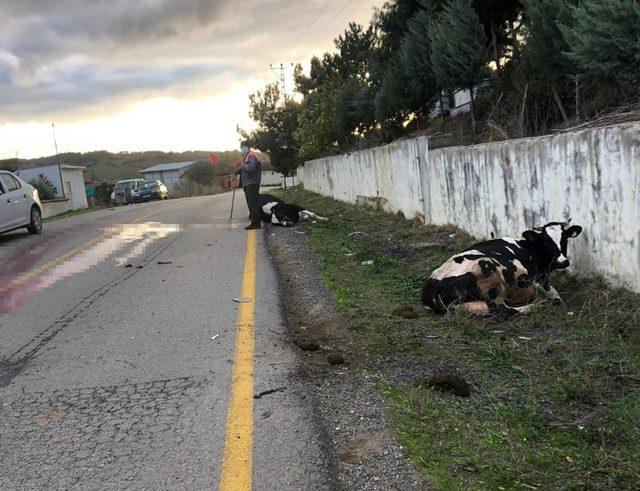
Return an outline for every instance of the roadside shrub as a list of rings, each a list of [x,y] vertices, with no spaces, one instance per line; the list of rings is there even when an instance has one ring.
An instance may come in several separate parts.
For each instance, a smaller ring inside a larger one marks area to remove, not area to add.
[[[53,184],[47,177],[40,173],[36,178],[32,179],[29,183],[38,190],[39,195],[40,199],[45,200],[50,200],[56,198],[57,188]]]
[[[112,191],[113,193],[114,188],[114,184],[110,184],[105,182],[103,182],[96,186],[94,197],[95,197],[96,204],[110,204],[111,196]]]

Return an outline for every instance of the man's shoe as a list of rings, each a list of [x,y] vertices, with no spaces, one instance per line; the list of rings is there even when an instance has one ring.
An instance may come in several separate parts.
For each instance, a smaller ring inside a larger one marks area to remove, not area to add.
[[[261,229],[261,225],[256,225],[250,224],[243,229],[248,230],[254,230]]]

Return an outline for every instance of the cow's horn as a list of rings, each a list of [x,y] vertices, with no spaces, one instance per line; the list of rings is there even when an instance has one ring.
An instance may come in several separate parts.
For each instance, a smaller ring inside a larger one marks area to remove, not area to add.
[[[569,226],[572,220],[572,218],[569,218],[568,220],[563,223],[563,228],[565,228]]]

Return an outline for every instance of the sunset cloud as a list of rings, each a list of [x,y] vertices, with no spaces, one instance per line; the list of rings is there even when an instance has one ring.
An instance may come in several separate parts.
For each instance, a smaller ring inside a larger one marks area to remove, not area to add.
[[[302,2],[290,0],[0,0],[0,117],[0,151],[6,151],[9,142],[2,141],[3,125],[27,123],[53,121],[75,124],[84,119],[103,118],[126,111],[129,106],[156,98],[175,98],[186,101],[215,97],[228,92],[237,94],[239,88],[254,89],[274,79],[269,63],[307,61],[312,51],[331,48],[331,42],[346,26],[348,20],[369,21],[373,7],[381,5],[383,0],[371,0],[350,2],[319,0]],[[241,109],[246,113],[246,102]]]

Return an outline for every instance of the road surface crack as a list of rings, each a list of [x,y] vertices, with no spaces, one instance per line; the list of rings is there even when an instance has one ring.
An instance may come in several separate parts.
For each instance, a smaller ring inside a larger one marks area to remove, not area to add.
[[[285,387],[280,387],[278,388],[270,389],[266,390],[254,395],[253,398],[257,400],[257,399],[261,399],[264,396],[279,392],[283,392],[287,388]]]

